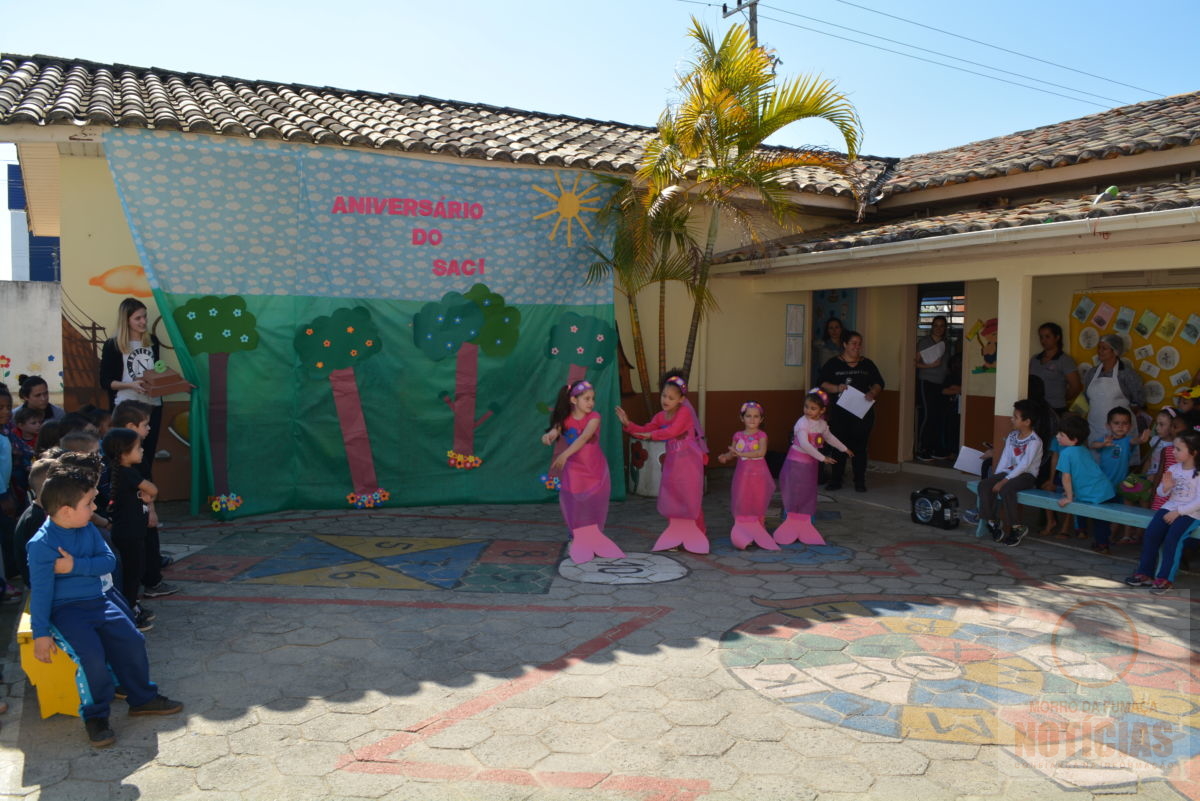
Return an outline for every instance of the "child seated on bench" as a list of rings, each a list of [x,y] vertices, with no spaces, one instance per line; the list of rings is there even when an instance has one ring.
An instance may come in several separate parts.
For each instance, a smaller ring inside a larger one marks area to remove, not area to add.
[[[1146,529],[1139,564],[1134,574],[1124,580],[1128,586],[1150,586],[1152,594],[1164,594],[1173,587],[1169,577],[1173,574],[1180,549],[1180,541],[1200,515],[1200,471],[1197,467],[1197,456],[1200,452],[1200,432],[1190,430],[1181,432],[1174,440],[1176,463],[1164,475],[1156,493],[1167,498]],[[1153,570],[1157,561],[1158,571]]]
[[[1064,495],[1059,501],[1060,508],[1076,501],[1083,503],[1104,503],[1115,499],[1116,493],[1112,484],[1101,470],[1086,444],[1089,433],[1089,425],[1081,416],[1069,414],[1062,418],[1057,439],[1062,448],[1058,455],[1057,469],[1061,473]],[[1092,521],[1094,543],[1091,549],[1099,553],[1108,554],[1111,529],[1109,521],[1096,519]],[[1085,518],[1077,516],[1077,526],[1086,526]]]
[[[35,659],[48,663],[56,648],[50,627],[55,627],[73,651],[86,678],[87,692],[82,692],[80,712],[92,747],[105,747],[116,741],[109,723],[109,713],[115,690],[109,666],[125,691],[130,715],[161,715],[178,713],[184,706],[160,694],[150,679],[145,640],[126,613],[106,597],[101,577],[112,572],[117,560],[91,521],[96,493],[93,476],[79,468],[60,465],[51,469],[38,497],[48,518],[28,545],[31,591],[30,610]]]
[[[978,488],[979,512],[991,532],[993,540],[1012,546],[1018,545],[1028,528],[1019,524],[1020,517],[1017,495],[1019,491],[1033,488],[1036,484],[1036,477],[1041,465],[1042,442],[1034,430],[1035,405],[1026,399],[1014,403],[1012,419],[1013,430],[1006,438],[1001,456],[992,475],[980,481]],[[1003,519],[1003,527],[997,513],[997,495],[1002,505],[999,512]]]

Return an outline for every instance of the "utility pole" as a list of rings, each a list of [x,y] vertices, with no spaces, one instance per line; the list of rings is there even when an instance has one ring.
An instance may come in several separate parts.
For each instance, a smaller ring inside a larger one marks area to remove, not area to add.
[[[727,18],[742,11],[748,11],[749,29],[749,33],[753,46],[758,46],[757,27],[757,10],[756,8],[758,0],[737,0],[737,4],[733,10],[729,10],[727,4],[722,4],[723,18]]]

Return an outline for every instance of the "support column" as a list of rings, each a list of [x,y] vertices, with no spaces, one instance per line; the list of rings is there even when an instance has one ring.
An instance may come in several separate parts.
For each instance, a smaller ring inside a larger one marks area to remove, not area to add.
[[[1007,274],[998,278],[998,322],[997,363],[994,417],[994,443],[998,459],[1003,441],[1011,429],[1012,404],[1027,396],[1028,380],[1028,362],[1030,355],[1032,299],[1032,274]]]

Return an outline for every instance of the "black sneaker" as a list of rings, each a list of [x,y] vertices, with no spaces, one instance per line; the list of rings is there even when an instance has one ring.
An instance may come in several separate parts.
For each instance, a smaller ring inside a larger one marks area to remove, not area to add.
[[[135,616],[140,615],[144,615],[147,620],[155,620],[157,616],[152,610],[139,603],[134,608]]]
[[[831,481],[825,485],[825,491],[836,491],[842,489],[842,483],[840,482]]]
[[[143,612],[135,613],[135,627],[141,632],[146,632],[153,629],[154,625],[151,619]]]
[[[144,597],[149,598],[168,596],[179,592],[179,588],[164,582],[160,582],[153,587],[147,588],[143,591]]]
[[[1004,533],[1001,524],[998,520],[988,520],[986,524],[989,531],[994,542],[1000,542],[1004,537]]]
[[[117,685],[114,689],[114,698],[120,700],[125,700],[127,697],[127,692],[123,686]]]
[[[85,727],[90,744],[93,748],[103,748],[111,745],[116,741],[115,732],[111,729],[108,717],[84,719]]]
[[[149,702],[138,706],[131,706],[129,710],[129,716],[160,715],[176,714],[184,708],[184,704],[159,694]]]
[[[1018,525],[1012,527],[1011,531],[1008,536],[1004,537],[1001,541],[1005,546],[1013,547],[1018,546],[1028,532],[1028,527],[1024,525]]]
[[[867,492],[867,488],[865,483],[855,483],[855,491],[861,493]]]
[[[175,562],[174,558],[171,556],[166,554],[162,554],[160,558],[161,569],[165,569]]]
[[[1124,583],[1128,586],[1135,587],[1148,587],[1153,585],[1153,579],[1143,574],[1134,574],[1124,579]]]
[[[935,457],[928,452],[923,451],[917,453],[915,457],[917,461],[924,462],[928,462],[932,461]]]

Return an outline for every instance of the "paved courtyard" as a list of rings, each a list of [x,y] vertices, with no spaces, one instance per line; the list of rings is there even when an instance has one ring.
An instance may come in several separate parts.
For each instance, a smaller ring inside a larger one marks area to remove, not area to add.
[[[166,693],[187,702],[185,715],[126,719],[119,701],[114,708],[115,747],[93,752],[76,717],[42,718],[10,650],[5,672],[11,711],[0,719],[0,794],[39,799],[389,799],[685,801],[844,799],[1200,799],[1200,681],[1190,632],[1196,576],[1182,573],[1178,591],[1159,598],[1123,587],[1133,550],[1109,558],[1035,537],[1014,549],[975,539],[970,526],[947,532],[910,522],[906,492],[937,480],[872,475],[872,493],[822,495],[818,524],[829,545],[737,553],[728,545],[728,486],[715,485],[706,498],[713,554],[646,554],[660,525],[651,498],[612,504],[608,531],[631,556],[578,568],[563,560],[565,535],[556,504],[280,514],[223,524],[175,514],[164,527],[165,548],[180,557],[169,578],[184,587],[180,594],[150,602],[159,617],[147,636],[154,676]]]

